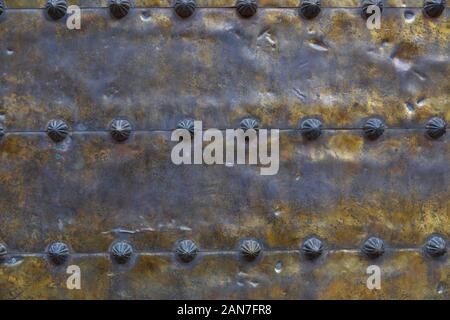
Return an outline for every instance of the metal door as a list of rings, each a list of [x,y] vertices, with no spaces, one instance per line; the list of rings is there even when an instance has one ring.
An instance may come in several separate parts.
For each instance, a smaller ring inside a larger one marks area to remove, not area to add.
[[[201,0],[177,3],[167,0],[135,0],[129,8],[123,1],[111,9],[107,0],[63,1],[6,0],[0,18],[0,109],[3,132],[0,144],[0,238],[1,242],[0,291],[1,299],[199,299],[203,298],[308,299],[448,299],[449,273],[447,246],[450,212],[450,145],[445,123],[450,117],[449,10],[436,0],[425,8],[423,0],[384,1],[380,29],[369,29],[359,0],[337,1],[260,0],[255,7],[251,1]],[[236,128],[247,118],[256,120],[260,128],[280,129],[280,167],[277,175],[261,176],[257,165],[176,165],[171,162],[171,132],[185,119],[202,120],[204,128]],[[67,4],[81,7],[81,29],[68,29]],[[301,127],[308,118],[320,120],[317,139],[308,139]],[[381,268],[381,289],[367,287],[371,265]],[[69,266],[79,267],[81,288],[68,288]]]

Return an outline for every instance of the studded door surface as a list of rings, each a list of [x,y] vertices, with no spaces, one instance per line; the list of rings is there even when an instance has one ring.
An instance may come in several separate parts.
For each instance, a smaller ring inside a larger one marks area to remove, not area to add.
[[[395,1],[324,0],[320,1],[278,0],[241,1],[229,0],[136,0],[128,7],[128,1],[81,0],[77,1],[0,0],[0,105],[2,136],[0,143],[0,289],[1,299],[248,299],[448,299],[450,282],[447,246],[450,216],[450,143],[445,130],[450,114],[449,10],[444,1],[407,0]],[[176,165],[171,161],[172,131],[180,125],[190,128],[190,119],[203,121],[203,128],[236,128],[247,125],[280,130],[280,168],[276,175],[261,175],[259,165]],[[364,14],[372,3],[382,8],[380,28],[369,28]],[[67,23],[78,11],[69,5],[80,6],[81,30]],[[379,287],[375,278],[378,266],[381,277]]]

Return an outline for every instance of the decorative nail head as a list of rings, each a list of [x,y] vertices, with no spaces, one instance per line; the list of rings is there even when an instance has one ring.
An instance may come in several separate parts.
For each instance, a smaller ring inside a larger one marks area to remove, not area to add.
[[[131,2],[128,0],[109,0],[109,10],[112,16],[118,19],[124,18],[129,12],[132,6]]]
[[[258,121],[252,118],[245,118],[247,119],[243,119],[240,123],[240,128],[246,131],[250,129],[258,130],[259,129],[259,125]]]
[[[437,139],[444,135],[446,132],[447,125],[445,121],[441,118],[437,117],[433,117],[427,122],[426,127],[426,131],[429,137],[434,138],[432,139]]]
[[[0,243],[0,261],[4,260],[6,257],[8,253],[6,245],[2,243]]]
[[[243,17],[245,18],[249,18],[254,15],[256,14],[258,8],[257,1],[255,0],[237,0],[236,5],[237,12]]]
[[[176,253],[178,257],[182,262],[187,263],[188,263],[194,260],[198,252],[198,248],[195,242],[191,240],[181,240],[178,244],[176,249]]]
[[[176,0],[174,4],[174,9],[177,14],[182,18],[187,18],[191,16],[195,11],[196,7],[196,1],[194,0]]]
[[[321,240],[317,238],[313,237],[308,239],[303,243],[303,244],[301,248],[302,253],[309,259],[315,259],[319,257],[323,252],[323,244]]]
[[[311,118],[312,119],[307,119],[302,122],[300,127],[301,129],[302,135],[309,140],[314,140],[318,138],[322,133],[322,126],[323,126],[321,121],[317,119]]]
[[[430,237],[427,241],[424,248],[426,253],[430,256],[434,258],[438,258],[446,254],[447,250],[447,244],[445,239],[440,236],[435,235],[435,236]]]
[[[130,122],[128,120],[120,119],[116,119],[111,122],[110,127],[110,133],[113,139],[117,141],[118,142],[123,142],[127,140],[130,136],[132,131],[132,127]]]
[[[443,12],[445,10],[446,2],[445,0],[426,0],[424,1],[423,10],[425,14],[425,15],[431,18],[436,18],[440,16]]]
[[[5,9],[5,5],[3,0],[0,0],[0,16],[1,16]]]
[[[319,0],[302,0],[299,9],[300,15],[307,19],[312,19],[318,16],[321,11],[321,1]]]
[[[55,142],[60,142],[62,141],[68,136],[69,132],[69,128],[67,124],[62,120],[52,120],[48,123],[47,128],[47,133],[50,138]]]
[[[48,247],[47,254],[49,258],[54,264],[59,265],[65,263],[69,256],[69,249],[68,245],[63,242],[54,242]]]
[[[111,256],[113,260],[119,264],[123,264],[127,263],[130,259],[133,253],[133,249],[131,245],[127,242],[123,241],[119,241],[119,242],[114,243],[111,249]]]
[[[384,254],[385,249],[383,240],[377,237],[369,237],[364,243],[361,250],[364,254],[370,258],[375,258],[379,257]]]
[[[194,120],[190,119],[183,119],[185,120],[181,120],[177,125],[177,129],[183,129],[188,130],[191,134],[192,136],[194,133]]]
[[[262,250],[262,248],[259,242],[255,240],[244,240],[241,245],[240,250],[242,255],[246,260],[251,261],[255,260],[260,254]]]
[[[382,120],[376,118],[372,118],[367,120],[363,127],[364,132],[367,138],[374,140],[378,138],[383,134],[385,130],[385,126]]]
[[[67,11],[68,5],[66,0],[47,0],[45,7],[47,13],[49,17],[50,17],[54,20],[58,20],[62,18],[66,15]]]

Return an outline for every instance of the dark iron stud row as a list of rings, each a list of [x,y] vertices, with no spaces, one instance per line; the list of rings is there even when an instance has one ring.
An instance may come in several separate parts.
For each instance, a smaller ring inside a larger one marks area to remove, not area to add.
[[[113,139],[118,142],[124,142],[131,136],[133,129],[131,123],[125,119],[115,119],[110,123],[109,130],[110,134]],[[70,130],[66,122],[60,119],[54,119],[49,122],[46,129],[47,134],[54,142],[58,143],[64,141],[69,134]],[[323,127],[321,120],[314,118],[309,118],[302,121],[298,127],[304,137],[309,140],[314,140],[318,138],[322,135]],[[377,118],[370,118],[365,123],[362,129],[366,137],[371,140],[377,140],[384,132],[386,127],[383,121]],[[437,117],[433,117],[426,123],[425,127],[428,137],[435,139],[442,137],[446,133],[447,127],[447,123],[441,118]],[[251,118],[245,118],[240,123],[240,128],[246,131],[251,129],[258,130],[260,126],[258,120]],[[183,119],[177,125],[177,129],[183,129],[188,130],[193,136],[194,132],[194,120],[190,119]],[[0,124],[0,139],[5,135],[5,128]]]
[[[125,119],[115,119],[110,123],[109,130],[110,134],[113,139],[118,142],[124,142],[131,136],[133,128],[130,122]],[[300,124],[299,129],[304,137],[309,140],[314,140],[320,137],[323,131],[323,124],[320,119],[312,118],[304,119]],[[50,121],[47,126],[46,131],[49,137],[56,143],[62,142],[69,134],[69,127],[65,121],[58,119]],[[377,118],[370,118],[365,123],[362,128],[366,137],[371,140],[379,138],[384,132],[386,127],[383,121]],[[433,117],[426,123],[425,127],[427,135],[433,139],[437,139],[441,137],[446,133],[447,127],[447,123],[441,118],[437,117]],[[258,130],[260,126],[258,121],[252,118],[245,118],[240,123],[240,128],[245,131],[251,129]],[[177,129],[185,129],[194,135],[194,120],[190,119],[183,119],[177,125]],[[0,137],[5,134],[4,128],[0,126]]]
[[[67,12],[68,4],[67,0],[47,0],[45,9],[49,17],[55,20],[59,20],[65,16]],[[321,0],[301,0],[299,6],[299,14],[306,19],[312,19],[318,16],[321,11]],[[123,18],[128,14],[132,7],[132,2],[129,0],[109,0],[108,4],[109,10],[112,16],[117,19]],[[440,16],[445,9],[446,4],[446,0],[424,0],[423,9],[425,15],[431,18],[436,18]],[[193,15],[196,9],[196,0],[174,0],[173,7],[176,13],[182,18],[187,18]],[[258,6],[257,0],[237,0],[235,6],[237,11],[242,18],[249,18],[257,14]],[[384,6],[382,0],[361,0],[361,15],[366,20],[371,14],[368,10],[369,6],[377,6],[382,11]],[[4,0],[0,0],[0,16],[5,9]]]
[[[427,17],[433,18],[437,18],[442,14],[445,9],[446,4],[446,0],[424,0],[423,5],[423,11]],[[373,12],[369,13],[368,7],[375,6],[379,8],[381,13],[383,10],[384,4],[383,0],[362,0],[362,7],[361,14],[364,19],[366,19],[373,14]]]
[[[199,252],[199,248],[195,242],[189,239],[185,239],[177,242],[174,252],[179,262],[184,263],[191,263],[197,256]],[[130,243],[126,241],[120,241],[113,243],[109,251],[111,259],[118,264],[124,264],[128,263],[135,253],[134,249]],[[447,254],[447,241],[442,237],[438,235],[434,235],[429,237],[423,247],[423,251],[426,256],[436,259],[443,257]],[[325,248],[324,242],[320,239],[316,237],[310,237],[303,242],[300,248],[301,254],[309,260],[316,260],[324,254]],[[56,265],[62,265],[67,261],[70,255],[70,248],[66,243],[59,241],[50,244],[47,248],[46,253],[49,260]],[[239,244],[239,254],[245,261],[249,262],[256,261],[261,255],[263,251],[263,247],[261,243],[254,239],[246,239]],[[382,256],[385,252],[385,245],[383,240],[377,237],[372,236],[364,241],[359,251],[369,259],[376,259]],[[4,244],[0,244],[0,260],[5,260],[8,254],[7,248]]]

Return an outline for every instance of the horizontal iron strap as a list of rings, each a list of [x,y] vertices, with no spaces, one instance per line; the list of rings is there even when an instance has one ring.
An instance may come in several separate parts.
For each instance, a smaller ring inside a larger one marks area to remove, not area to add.
[[[199,250],[198,253],[204,256],[227,256],[240,254],[240,250]],[[300,255],[302,254],[301,250],[289,249],[263,249],[264,255]],[[43,258],[47,257],[47,253],[41,252],[8,252],[9,257],[23,258],[32,257]],[[138,256],[170,256],[174,255],[174,251],[169,251],[137,251],[132,254]],[[361,248],[352,248],[350,249],[326,249],[326,254],[357,254],[361,253]],[[73,257],[106,257],[111,256],[109,252],[84,253],[80,252],[72,252],[69,254]],[[423,247],[412,247],[408,248],[404,247],[400,248],[392,247],[388,247],[388,252],[415,252],[420,253],[424,251]]]
[[[9,130],[5,129],[5,135],[20,135],[41,134],[45,135],[48,133],[44,130],[35,130],[31,131],[21,130]],[[170,132],[175,130],[178,128],[168,129],[151,128],[149,129],[143,129],[131,130],[135,134],[147,133]],[[69,130],[68,132],[72,134],[80,134],[85,135],[110,132],[110,130],[104,129],[99,129],[97,130]],[[322,127],[321,131],[330,131],[331,133],[334,131],[359,131],[364,129],[362,127],[348,128],[342,128]],[[395,128],[389,127],[384,130],[403,131],[407,134],[414,131],[419,132],[428,130],[424,127],[420,128]],[[297,128],[289,128],[261,127],[261,129],[274,130],[278,130],[281,132],[292,133],[299,132],[303,129]],[[230,128],[212,128],[204,127],[202,131],[205,131],[209,129],[216,129],[222,131],[229,130],[238,129],[238,125],[230,125]]]

